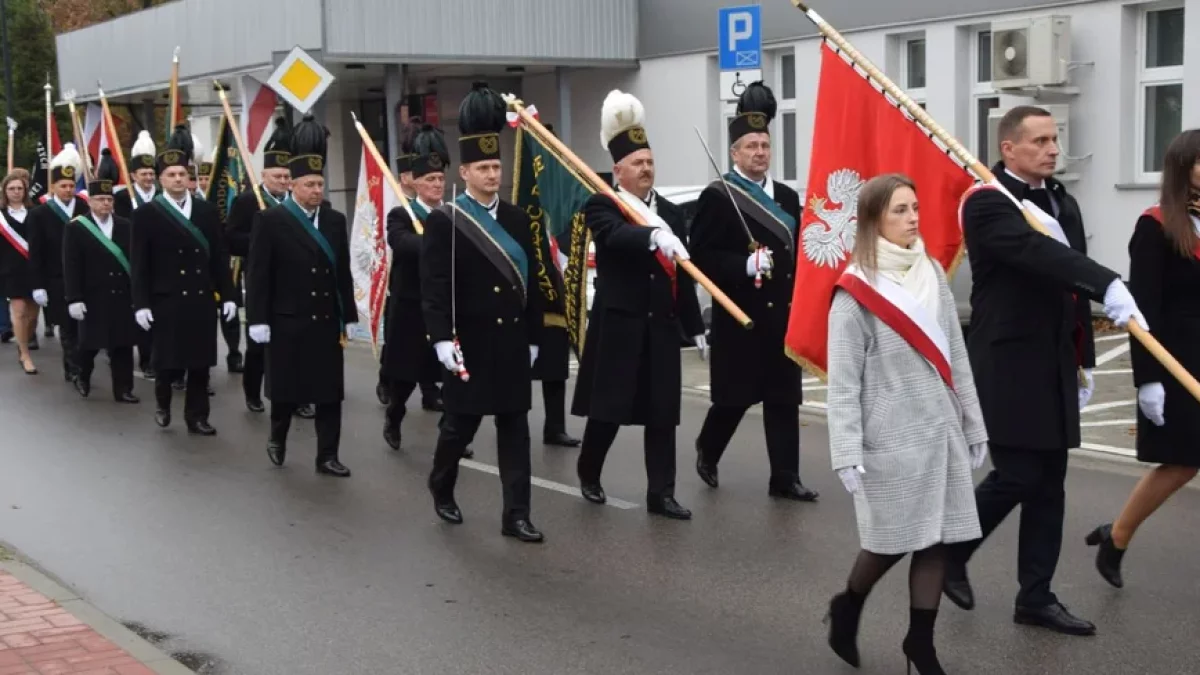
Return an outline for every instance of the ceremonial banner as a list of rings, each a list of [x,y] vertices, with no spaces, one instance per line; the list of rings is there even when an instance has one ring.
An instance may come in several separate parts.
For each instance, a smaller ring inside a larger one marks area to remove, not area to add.
[[[388,213],[400,204],[392,189],[385,183],[384,172],[364,145],[361,153],[359,178],[349,245],[355,298],[359,317],[368,317],[369,336],[373,344],[378,344],[387,295],[390,252],[386,237],[386,218]]]
[[[242,104],[240,119],[241,132],[248,153],[252,156],[256,154],[268,135],[266,133],[274,115],[278,99],[274,91],[249,75],[244,75],[239,78],[240,95]]]
[[[219,126],[217,145],[213,160],[213,167],[208,188],[204,199],[216,206],[222,225],[226,222],[235,199],[247,187],[244,169],[232,130],[228,125],[227,120],[222,115]]]
[[[975,179],[919,126],[828,43],[822,46],[822,61],[805,206],[798,232],[799,251],[790,319],[784,347],[789,356],[824,379],[827,361],[828,315],[834,287],[850,257],[854,245],[859,190],[868,179],[884,173],[902,173],[914,180],[921,208],[920,231],[928,252],[951,276],[964,250],[957,214],[960,198]]]
[[[531,266],[546,297],[562,294],[562,302],[552,301],[552,307],[561,306],[570,341],[577,357],[582,356],[587,320],[587,264],[590,236],[584,222],[583,205],[593,193],[584,181],[556,154],[523,127],[519,127],[516,134],[515,171],[512,202],[528,214],[533,223],[534,246],[537,257]],[[563,282],[563,288],[557,288],[547,266],[558,266]],[[558,242],[566,242],[566,265],[559,265],[560,249]]]
[[[115,156],[119,149],[119,135],[104,122],[103,110],[99,104],[89,103],[86,109],[84,126],[83,131],[88,154],[92,159],[91,165],[97,168],[103,149],[110,149],[114,156],[113,161],[117,161]],[[123,179],[119,175],[113,186],[124,186]]]

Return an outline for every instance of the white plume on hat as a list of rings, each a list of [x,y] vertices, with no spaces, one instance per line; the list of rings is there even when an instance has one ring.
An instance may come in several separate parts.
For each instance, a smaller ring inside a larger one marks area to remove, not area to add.
[[[73,143],[65,143],[63,148],[50,162],[50,168],[57,168],[66,166],[70,166],[74,168],[77,173],[82,169],[82,158]]]
[[[644,122],[644,106],[634,95],[617,90],[611,90],[602,104],[601,119],[601,136],[602,144],[607,146],[611,140],[623,131],[635,126],[641,126]]]
[[[156,147],[148,130],[141,130],[131,149],[130,156],[134,157],[143,155],[156,156]]]
[[[195,134],[192,134],[193,148],[193,156],[198,164],[199,163],[204,154],[203,145]]]

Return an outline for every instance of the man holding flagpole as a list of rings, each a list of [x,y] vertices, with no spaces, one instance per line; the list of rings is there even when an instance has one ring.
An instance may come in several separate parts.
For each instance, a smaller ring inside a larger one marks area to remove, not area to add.
[[[712,404],[696,442],[696,468],[702,480],[712,488],[718,488],[718,463],[748,408],[763,403],[763,420],[770,467],[769,496],[796,501],[816,501],[818,494],[802,485],[799,474],[800,431],[799,406],[802,401],[801,368],[786,355],[783,346],[788,323],[796,256],[796,236],[801,206],[797,192],[768,176],[772,153],[769,125],[777,109],[772,90],[757,81],[745,88],[738,102],[737,115],[729,123],[730,158],[735,168],[703,190],[690,235],[692,257],[697,266],[731,296],[754,320],[754,330],[747,331],[718,305],[713,308],[710,377]]]
[[[138,135],[131,149],[128,167],[133,184],[114,194],[114,211],[117,216],[132,219],[135,206],[139,208],[153,201],[161,192],[156,182],[155,158],[157,154],[156,146],[149,132],[143,129]],[[137,345],[139,369],[146,380],[156,380],[156,375],[152,362],[153,330],[144,331],[138,336]]]

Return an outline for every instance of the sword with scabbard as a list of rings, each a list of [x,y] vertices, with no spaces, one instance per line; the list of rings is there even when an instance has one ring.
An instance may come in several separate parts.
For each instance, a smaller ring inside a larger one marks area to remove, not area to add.
[[[738,206],[731,189],[720,170],[711,151],[698,127],[694,126],[693,128],[718,178],[725,190],[728,197],[749,240],[749,252],[761,257],[763,248],[755,239],[741,210]],[[754,278],[755,289],[761,289],[763,275],[762,271],[757,271]],[[770,271],[766,276],[770,279]]]

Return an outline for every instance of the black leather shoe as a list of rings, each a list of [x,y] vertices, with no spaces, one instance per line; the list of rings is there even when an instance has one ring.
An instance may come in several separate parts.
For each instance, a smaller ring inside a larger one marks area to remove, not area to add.
[[[232,353],[227,356],[227,369],[229,373],[243,373],[244,371],[243,359],[241,353]]]
[[[445,498],[440,498],[434,490],[430,488],[434,501],[435,512],[440,519],[452,524],[463,524],[463,516],[461,511],[453,497]]]
[[[1125,550],[1116,548],[1112,538],[1112,524],[1107,524],[1097,528],[1086,537],[1085,541],[1088,546],[1098,546],[1095,563],[1097,570],[1105,581],[1117,588],[1123,588],[1123,581],[1121,566]]]
[[[1061,603],[1057,602],[1048,606],[1039,608],[1016,607],[1014,614],[1014,622],[1018,624],[1042,627],[1064,634],[1079,636],[1093,636],[1097,630],[1093,623],[1074,616]]]
[[[77,378],[77,374],[73,371],[69,369],[65,369],[63,375],[64,373],[64,381],[69,383],[73,383]]]
[[[351,471],[336,459],[332,459],[319,462],[316,467],[316,472],[319,474],[342,478],[347,478],[351,476]]]
[[[502,535],[515,538],[522,542],[531,543],[540,543],[544,541],[545,537],[528,519],[517,519],[510,522],[505,522],[502,527]]]
[[[660,497],[647,497],[647,508],[650,513],[664,516],[668,518],[680,520],[690,520],[692,516],[691,511],[683,507],[677,502],[673,496],[664,496]]]
[[[265,405],[261,399],[246,399],[246,406],[249,411],[256,413],[261,413],[265,411]]]
[[[171,414],[169,410],[157,409],[154,416],[155,421],[158,426],[165,428],[171,424]]]
[[[311,419],[315,418],[315,412],[314,407],[310,404],[302,404],[296,408],[295,416],[305,419]]]
[[[82,398],[88,398],[90,394],[90,382],[82,377],[78,376],[74,378],[74,386],[76,390]]]
[[[215,390],[210,383],[208,386],[207,384],[207,395],[211,397],[211,396],[215,396]]]
[[[179,392],[185,391],[187,386],[186,379],[180,379],[171,383],[171,387],[174,391]]]
[[[946,573],[943,584],[944,595],[960,608],[969,611],[974,609],[975,605],[974,594],[964,567],[948,563],[946,569]]]
[[[276,466],[282,466],[285,460],[287,451],[285,442],[273,440],[268,440],[266,451],[271,462]]]
[[[123,392],[114,395],[114,400],[119,403],[130,404],[136,404],[140,403],[140,398],[129,392]]]
[[[697,450],[696,470],[701,479],[705,484],[714,489],[719,487],[719,475],[717,465],[710,463],[705,460],[702,452]]]
[[[389,389],[385,383],[379,382],[376,387],[375,393],[380,404],[385,406],[390,404],[390,393]]]
[[[435,399],[422,399],[422,406],[423,410],[431,412],[444,412],[444,405],[442,400],[440,397]]]
[[[573,437],[564,432],[550,433],[543,435],[543,445],[574,448],[581,446],[581,440]]]
[[[474,451],[468,447],[463,449],[461,456],[464,459],[472,459],[475,455]]]
[[[218,432],[205,420],[186,421],[187,430],[189,434],[204,436],[214,436]]]
[[[769,488],[769,497],[805,502],[816,502],[819,496],[817,492],[806,487],[798,479],[785,484],[772,484]]]
[[[398,427],[394,428],[390,425],[385,423],[385,426],[383,430],[383,437],[388,446],[393,450],[399,450],[401,445],[401,435]]]
[[[860,619],[863,607],[863,596],[856,596],[846,591],[833,597],[825,619],[829,626],[828,645],[844,661],[857,669],[860,665],[860,658],[857,642]]]
[[[580,489],[581,493],[585,500],[595,504],[605,504],[607,499],[605,492],[599,482],[592,483],[582,482]]]

